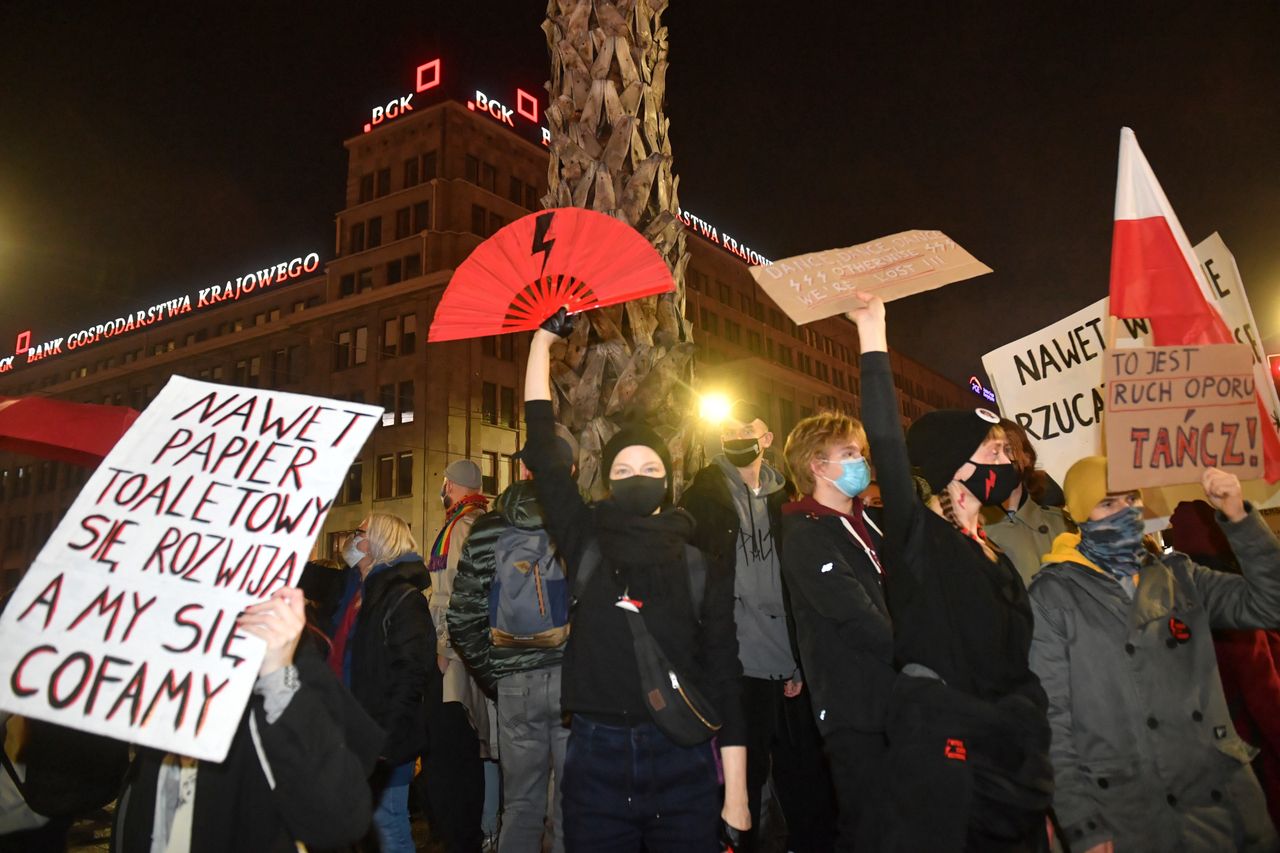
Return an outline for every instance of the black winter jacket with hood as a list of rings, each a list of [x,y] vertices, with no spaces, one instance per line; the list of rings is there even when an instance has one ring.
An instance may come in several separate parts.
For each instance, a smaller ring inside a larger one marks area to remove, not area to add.
[[[497,681],[506,675],[560,665],[563,658],[563,648],[497,648],[491,642],[488,608],[490,592],[496,569],[495,545],[502,532],[512,527],[533,530],[544,528],[543,516],[532,480],[522,480],[514,483],[497,498],[493,509],[476,520],[463,548],[447,613],[449,635],[455,649],[463,659],[477,682],[490,696],[496,692]]]
[[[441,699],[441,674],[436,664],[434,624],[423,592],[430,587],[430,576],[419,555],[409,553],[387,567],[375,567],[364,581],[363,603],[348,641],[350,660],[350,691],[387,734],[381,757],[394,766],[417,756],[427,745],[427,708]],[[358,569],[348,569],[346,584],[359,583]]]

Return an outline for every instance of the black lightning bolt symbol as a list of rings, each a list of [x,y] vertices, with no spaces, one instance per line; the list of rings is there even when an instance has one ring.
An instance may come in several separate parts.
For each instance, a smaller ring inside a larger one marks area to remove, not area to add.
[[[540,274],[545,274],[545,269],[552,248],[556,239],[546,239],[546,235],[554,217],[554,212],[550,211],[540,214],[537,218],[535,224],[535,232],[531,248],[531,255],[535,255],[542,251],[543,255],[542,270]]]

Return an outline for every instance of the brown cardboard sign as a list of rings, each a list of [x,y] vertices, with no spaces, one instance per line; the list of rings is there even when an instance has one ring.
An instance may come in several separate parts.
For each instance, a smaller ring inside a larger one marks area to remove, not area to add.
[[[1245,345],[1206,345],[1109,349],[1105,357],[1105,437],[1107,450],[1109,489],[1114,491],[1197,482],[1205,468],[1214,467],[1236,474],[1242,481],[1260,476],[1263,463],[1261,427],[1249,346]]]
[[[987,273],[992,271],[939,230],[914,230],[891,235],[858,245],[806,254],[750,268],[755,280],[795,323],[804,324],[852,310],[862,304],[854,294],[855,290],[880,296],[886,302]]]

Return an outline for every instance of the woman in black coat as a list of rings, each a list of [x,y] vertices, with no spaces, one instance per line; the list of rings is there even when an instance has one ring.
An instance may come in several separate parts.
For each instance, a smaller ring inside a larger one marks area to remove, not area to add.
[[[116,808],[111,850],[132,853],[163,851],[168,844],[197,853],[240,853],[246,851],[293,853],[299,842],[317,848],[335,848],[358,841],[368,830],[372,808],[368,781],[382,741],[382,732],[338,682],[314,649],[297,647],[305,625],[303,593],[289,587],[276,592],[270,600],[250,607],[239,623],[243,629],[265,639],[268,647],[254,692],[223,762],[197,762],[149,749],[139,750]]]
[[[884,848],[907,851],[1035,851],[1045,843],[1045,817],[1052,794],[1046,695],[1028,662],[1034,620],[1026,590],[1012,562],[986,540],[980,517],[981,506],[1002,504],[1019,482],[995,414],[984,410],[937,410],[915,421],[905,442],[888,358],[883,301],[858,293],[865,306],[850,313],[861,341],[862,415],[875,458],[883,502],[883,558],[897,665],[904,673],[919,676],[896,680],[890,702],[883,813]],[[928,505],[919,502],[912,477],[912,462],[920,469],[934,496]]]
[[[564,658],[562,706],[573,717],[562,790],[566,850],[573,852],[657,850],[708,853],[717,849],[717,812],[732,828],[749,829],[745,782],[745,728],[738,690],[741,674],[733,616],[732,576],[710,564],[701,614],[695,613],[686,556],[693,529],[692,517],[671,505],[671,459],[665,443],[648,426],[627,425],[606,444],[600,461],[611,491],[608,499],[588,507],[556,447],[549,372],[551,345],[572,329],[562,311],[532,336],[525,386],[528,441],[521,458],[531,471],[547,528],[564,560],[571,588],[588,551],[598,549],[600,564],[579,592]],[[719,739],[725,782],[723,805],[718,790],[715,754],[709,742],[685,748],[671,740],[649,720],[625,608],[641,609],[646,626],[683,679],[696,685],[721,715]]]
[[[417,757],[427,744],[426,710],[431,696],[439,697],[441,675],[435,660],[435,631],[424,592],[431,582],[406,521],[391,514],[375,513],[367,517],[344,548],[344,558],[350,566],[337,612],[329,663],[365,709],[386,732],[376,784],[378,799],[373,819],[383,853],[411,853],[415,850],[409,824],[408,791]]]

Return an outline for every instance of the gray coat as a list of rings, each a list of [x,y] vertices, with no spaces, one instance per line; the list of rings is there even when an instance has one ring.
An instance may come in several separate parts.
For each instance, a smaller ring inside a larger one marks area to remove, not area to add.
[[[1280,846],[1267,814],[1263,793],[1248,763],[1256,751],[1236,735],[1224,700],[1211,634],[1215,628],[1260,628],[1280,625],[1280,545],[1253,509],[1236,524],[1218,519],[1244,569],[1244,576],[1211,571],[1178,552],[1143,565],[1132,601],[1114,577],[1080,562],[1074,534],[1061,536],[1052,557],[1034,578],[1030,591],[1036,625],[1029,661],[1048,695],[1056,789],[1054,807],[1069,850],[1077,853],[1112,838],[1118,851],[1221,853],[1230,850],[1269,851]]]

